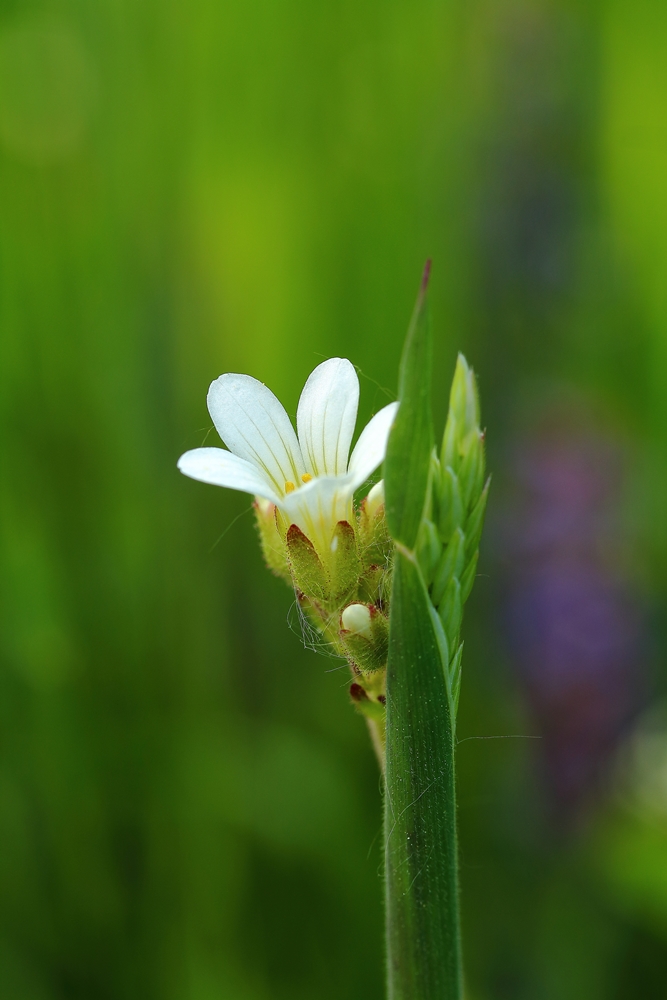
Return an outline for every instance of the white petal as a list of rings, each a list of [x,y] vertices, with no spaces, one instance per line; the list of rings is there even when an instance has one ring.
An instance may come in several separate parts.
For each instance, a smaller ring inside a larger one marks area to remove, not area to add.
[[[359,395],[359,381],[353,365],[347,359],[331,358],[318,366],[310,375],[300,397],[297,414],[297,430],[304,460],[310,475],[341,475],[346,472],[349,450],[356,420]]]
[[[269,477],[276,492],[280,495],[284,492],[286,482],[298,483],[306,471],[294,429],[281,403],[263,383],[247,375],[227,373],[222,375],[211,384],[207,399],[209,411],[222,440],[234,454],[254,464]]]
[[[228,451],[212,447],[189,450],[179,458],[178,467],[180,471],[191,478],[215,485],[221,486],[257,495],[277,504],[279,500],[267,476],[250,463]]]
[[[354,489],[350,476],[345,477],[320,477],[309,482],[280,500],[278,505],[290,522],[298,525],[325,558],[329,552],[335,526],[338,521],[345,520],[352,522],[353,514],[352,500]]]
[[[398,408],[398,401],[386,406],[373,416],[362,432],[352,453],[349,466],[349,472],[353,480],[355,489],[363,483],[371,475],[384,459],[389,433]]]

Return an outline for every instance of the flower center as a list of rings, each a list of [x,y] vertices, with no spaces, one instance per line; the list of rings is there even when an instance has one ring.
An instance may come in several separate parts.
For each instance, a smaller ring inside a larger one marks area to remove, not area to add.
[[[284,489],[286,494],[293,492],[297,487],[292,481],[285,481],[285,485]],[[311,481],[313,479],[312,475],[308,473],[304,473],[301,477],[301,480],[304,484]]]

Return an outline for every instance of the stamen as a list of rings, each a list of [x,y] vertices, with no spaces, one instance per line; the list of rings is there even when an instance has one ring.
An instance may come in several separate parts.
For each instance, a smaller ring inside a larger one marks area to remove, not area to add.
[[[304,473],[301,477],[303,483],[306,483],[312,480],[313,476],[308,473]]]
[[[288,494],[294,491],[296,487],[294,483],[290,481],[286,481],[285,484],[285,493]]]

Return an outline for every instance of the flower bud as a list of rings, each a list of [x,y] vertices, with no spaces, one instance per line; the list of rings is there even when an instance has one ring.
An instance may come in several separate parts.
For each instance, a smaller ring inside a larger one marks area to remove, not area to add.
[[[372,487],[365,501],[366,507],[366,513],[369,519],[374,519],[385,503],[384,486],[383,480],[381,480]]]
[[[363,674],[371,673],[382,670],[386,665],[388,649],[388,619],[372,604],[366,605],[355,602],[347,606],[342,612],[340,638],[346,653]]]
[[[265,562],[270,570],[287,581],[291,582],[285,541],[278,528],[276,520],[276,507],[272,502],[263,498],[257,497],[254,504],[256,523],[260,538],[261,546]]]
[[[370,491],[362,502],[359,517],[360,541],[361,554],[364,566],[385,564],[392,549],[392,545],[386,525],[385,510],[384,483],[380,480]]]
[[[375,606],[380,610],[389,602],[391,590],[391,566],[386,564],[380,566],[372,564],[366,567],[359,580],[357,596],[358,600]]]
[[[457,473],[459,463],[464,453],[466,440],[472,432],[479,432],[479,402],[475,376],[463,355],[459,354],[451,390],[449,412],[444,434],[441,455],[442,466],[450,465]]]
[[[331,581],[331,596],[337,608],[354,596],[362,569],[359,557],[354,530],[348,521],[339,521],[335,527],[330,549],[330,554],[328,563]]]
[[[363,636],[372,642],[371,613],[367,605],[355,603],[347,606],[343,611],[341,617],[341,622],[343,629],[357,635]]]
[[[459,440],[462,440],[479,425],[479,404],[475,377],[464,356],[459,353],[450,395],[450,409],[454,413],[459,430]]]

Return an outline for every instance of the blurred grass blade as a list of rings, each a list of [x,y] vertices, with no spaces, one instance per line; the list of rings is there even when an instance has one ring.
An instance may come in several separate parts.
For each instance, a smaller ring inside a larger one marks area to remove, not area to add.
[[[412,550],[415,546],[426,500],[432,446],[431,387],[431,338],[427,299],[427,291],[431,262],[427,262],[407,336],[400,367],[399,384],[400,407],[388,443],[384,466],[386,514],[389,531],[394,540]]]
[[[453,729],[446,678],[432,618],[430,601],[418,564],[400,550],[396,554],[393,586],[387,685],[387,737],[385,817],[388,972],[388,1000],[460,1000],[462,972],[458,903],[458,876]]]

